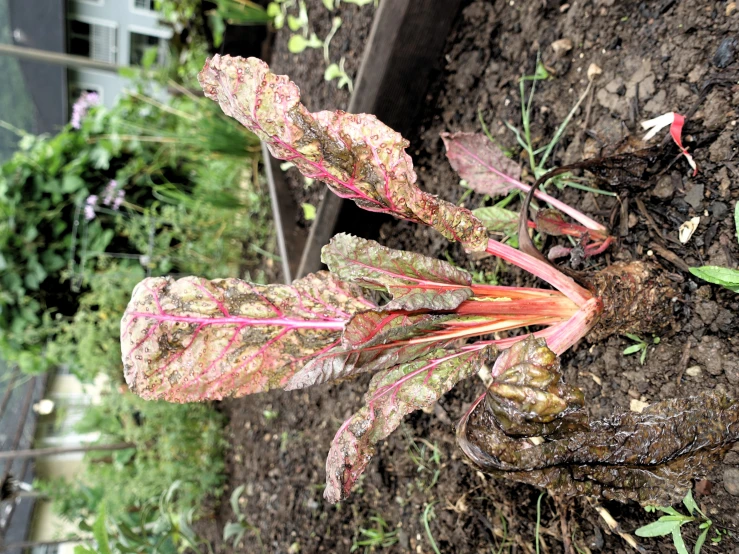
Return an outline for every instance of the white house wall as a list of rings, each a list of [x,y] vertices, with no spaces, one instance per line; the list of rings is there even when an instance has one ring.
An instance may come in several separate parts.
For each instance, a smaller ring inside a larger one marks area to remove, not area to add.
[[[117,33],[117,54],[116,63],[121,66],[129,65],[131,49],[130,33],[135,32],[166,39],[172,38],[172,29],[159,24],[159,15],[156,11],[136,9],[133,0],[69,0],[67,19],[75,19],[89,23],[116,27]],[[127,85],[128,80],[110,72],[87,70],[69,70],[70,91],[75,88],[95,90],[100,93],[102,104],[111,107]]]

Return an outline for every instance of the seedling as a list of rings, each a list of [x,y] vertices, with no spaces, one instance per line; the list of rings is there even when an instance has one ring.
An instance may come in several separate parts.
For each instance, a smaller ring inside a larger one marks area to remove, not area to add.
[[[261,550],[264,551],[260,530],[256,527],[250,524],[242,510],[240,503],[241,497],[245,489],[245,485],[241,485],[232,492],[230,499],[230,504],[233,512],[236,516],[237,520],[234,522],[230,521],[224,526],[223,537],[224,542],[230,542],[235,550],[247,532],[254,533]]]
[[[668,317],[673,289],[652,278],[644,265],[614,265],[591,277],[593,293],[536,255],[524,253],[490,238],[484,225],[469,211],[419,190],[410,157],[404,152],[409,142],[370,115],[327,112],[310,113],[300,102],[299,89],[285,77],[272,74],[261,60],[214,56],[199,75],[206,95],[257,135],[277,158],[292,162],[305,176],[323,181],[336,195],[353,200],[362,208],[430,226],[450,240],[460,242],[468,251],[485,252],[526,270],[556,289],[506,287],[475,283],[466,271],[437,259],[385,247],[371,241],[340,233],[321,252],[329,271],[306,276],[290,285],[258,285],[235,279],[207,280],[195,277],[145,279],[136,288],[123,319],[121,337],[125,375],[129,386],[144,398],[188,402],[243,395],[279,388],[294,390],[367,372],[374,372],[364,406],[340,426],[328,453],[325,497],[333,503],[345,499],[366,468],[377,444],[391,433],[408,413],[432,407],[444,393],[497,357],[492,373],[506,410],[537,418],[537,423],[515,422],[528,430],[581,411],[582,394],[561,382],[557,357],[591,330],[600,338],[610,334],[647,332],[644,326]],[[534,337],[502,336],[497,334],[528,327]],[[603,312],[619,314],[602,327],[595,327]],[[617,292],[627,285],[629,305]],[[601,440],[597,428],[583,437]],[[530,473],[523,471],[516,479],[526,479]],[[465,449],[469,457],[480,451]]]
[[[703,267],[689,268],[692,274],[710,283],[720,285],[735,293],[739,293],[739,270],[717,266],[701,266]],[[734,216],[737,240],[739,240],[739,202],[736,202]]]
[[[302,203],[301,205],[303,212],[303,216],[306,221],[313,221],[316,216],[316,207],[309,203]]]
[[[307,37],[309,32],[309,23],[306,5],[304,1],[300,0],[298,4],[298,16],[294,16],[291,14],[287,14],[287,23],[290,30],[294,32],[301,32],[305,38]]]
[[[435,554],[440,554],[439,548],[436,543],[430,528],[430,520],[436,517],[433,507],[437,502],[426,503],[421,519],[423,525],[428,539],[432,549]]]
[[[409,444],[408,451],[409,457],[416,467],[419,476],[424,475],[428,477],[427,482],[423,487],[427,490],[431,489],[438,481],[440,475],[441,459],[441,452],[436,444],[432,444],[428,441],[424,439],[415,440],[410,434],[405,433]]]
[[[713,523],[699,508],[693,498],[692,492],[688,491],[682,502],[690,515],[681,514],[674,508],[667,506],[646,506],[645,511],[652,513],[660,511],[665,514],[655,521],[636,530],[635,535],[642,537],[657,537],[671,535],[675,547],[678,554],[688,554],[688,550],[681,533],[681,529],[684,525],[695,522],[700,522],[698,527],[701,532],[694,545],[693,554],[699,554],[707,538]],[[719,543],[726,532],[721,530],[716,530],[716,534],[710,541],[715,544]]]
[[[640,352],[640,364],[643,365],[646,359],[649,343],[640,337],[634,334],[627,333],[626,336],[636,343],[623,350],[623,355],[630,355]],[[652,337],[652,344],[657,345],[660,341],[660,337]]]
[[[314,32],[310,32],[310,37],[304,37],[301,35],[292,35],[288,41],[288,50],[294,54],[298,54],[309,48],[323,48],[323,41],[320,40]]]
[[[332,19],[332,26],[329,32],[323,42],[324,59],[326,63],[330,63],[329,49],[331,40],[332,40],[335,34],[341,26],[342,22],[341,18],[337,16]],[[342,72],[343,70],[343,58],[342,59]],[[328,77],[326,80],[330,80]]]
[[[390,531],[387,523],[379,514],[369,518],[375,525],[370,528],[360,528],[359,533],[362,538],[354,541],[349,552],[355,552],[360,548],[364,548],[364,552],[367,553],[379,548],[388,548],[398,543],[397,530]]]
[[[274,0],[267,5],[267,15],[272,19],[272,23],[275,29],[279,30],[283,27],[287,18],[287,10],[291,8],[295,5],[295,0]]]
[[[340,89],[346,86],[351,93],[353,90],[353,84],[352,80],[345,71],[344,67],[345,59],[346,58],[342,57],[339,64],[331,63],[326,69],[324,76],[325,81],[331,81],[338,78],[337,87]]]

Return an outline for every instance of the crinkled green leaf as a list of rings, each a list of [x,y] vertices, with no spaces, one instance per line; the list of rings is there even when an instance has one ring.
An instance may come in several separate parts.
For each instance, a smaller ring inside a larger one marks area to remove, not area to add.
[[[416,342],[408,340],[443,329],[444,322],[456,316],[425,314],[410,315],[406,313],[370,311],[356,314],[345,328],[340,344],[329,350],[316,356],[292,377],[285,387],[287,391],[323,383],[358,373],[383,369],[405,362],[413,360],[429,350],[444,346],[438,342]],[[445,340],[441,336],[439,341]]]
[[[420,359],[390,368],[375,375],[370,384],[366,399],[366,405],[343,424],[334,439],[327,460],[327,485],[323,495],[329,502],[337,502],[347,497],[351,489],[365,469],[375,451],[377,443],[395,430],[406,415],[414,411],[430,407],[444,394],[460,381],[472,375],[493,356],[496,350],[492,345],[476,349],[456,352],[439,348]]]
[[[353,314],[372,308],[373,304],[364,299],[359,288],[343,283],[325,271],[297,280],[291,285],[257,285],[236,279],[208,280],[192,277],[175,280],[169,277],[148,278],[137,285],[122,321],[121,339],[125,377],[132,390],[144,398],[184,402],[239,396],[281,387],[312,357],[338,344],[345,324]]]
[[[451,165],[473,190],[479,193],[489,195],[494,197],[508,193],[514,186],[512,181],[520,180],[521,172],[521,166],[509,158],[482,133],[477,133],[457,132],[459,133],[441,133],[445,145],[447,157]]]
[[[398,133],[381,123],[376,117],[366,114],[349,114],[343,111],[310,113],[300,102],[299,88],[286,77],[273,74],[264,62],[255,58],[245,58],[216,55],[208,62],[198,77],[206,96],[218,102],[226,114],[237,119],[266,143],[270,151],[276,158],[290,161],[307,177],[324,181],[336,195],[354,200],[360,207],[431,226],[449,239],[461,242],[468,250],[481,251],[486,248],[488,238],[486,229],[470,211],[439,199],[418,189],[410,156],[405,151],[409,143]]]
[[[519,214],[513,211],[497,206],[489,206],[476,209],[471,212],[481,220],[489,232],[494,232],[503,233],[507,235],[513,235],[517,233],[518,229]]]
[[[382,308],[386,310],[452,310],[472,296],[471,277],[467,272],[446,262],[418,254],[391,249],[372,241],[345,234],[340,234],[333,237],[328,245],[322,249],[322,260],[339,279],[367,288],[385,290],[393,296],[393,300]]]
[[[692,274],[710,283],[721,285],[735,293],[739,292],[739,270],[717,266],[703,266],[701,267],[689,268]]]

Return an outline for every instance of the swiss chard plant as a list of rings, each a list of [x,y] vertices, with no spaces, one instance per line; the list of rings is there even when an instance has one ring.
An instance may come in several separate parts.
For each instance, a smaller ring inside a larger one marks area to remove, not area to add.
[[[145,398],[189,402],[245,395],[277,388],[298,389],[365,372],[374,372],[364,405],[340,426],[328,453],[326,499],[335,502],[346,498],[372,457],[377,444],[397,428],[405,414],[432,406],[443,394],[490,363],[495,384],[472,408],[488,409],[497,397],[500,408],[491,413],[516,424],[504,427],[515,436],[533,433],[557,438],[566,431],[589,429],[580,392],[562,382],[556,358],[591,331],[598,338],[614,333],[655,331],[669,319],[667,298],[676,293],[642,264],[619,264],[579,283],[549,263],[539,252],[526,253],[490,238],[484,224],[468,210],[423,192],[418,186],[405,139],[371,115],[327,111],[311,113],[300,103],[299,88],[286,77],[273,74],[262,60],[214,56],[199,75],[205,94],[260,138],[275,157],[293,163],[306,177],[324,182],[336,195],[353,200],[362,208],[429,226],[472,252],[487,252],[529,272],[554,288],[503,287],[475,283],[466,271],[437,259],[387,248],[375,242],[340,233],[321,251],[329,271],[306,276],[290,285],[256,285],[241,280],[157,277],[144,280],[136,287],[122,322],[121,338],[126,380],[132,389]],[[494,444],[463,434],[458,439],[472,462],[491,472],[511,470],[517,477],[547,465],[553,453],[543,448],[530,452],[519,472],[520,453],[529,450],[516,438],[501,438]],[[492,186],[528,190],[578,220],[580,227],[567,223],[559,212],[547,211],[548,222],[534,225],[565,228],[572,234],[598,243],[592,253],[610,243],[606,227],[495,169],[494,160],[487,160],[473,170],[480,174],[487,167]],[[560,469],[560,483],[547,482],[548,471],[535,484],[562,487],[567,493],[608,492],[609,487],[575,487]],[[477,433],[492,422],[477,411],[468,413],[459,429]],[[506,331],[535,330],[527,341]],[[721,434],[705,444],[716,446],[729,440]],[[606,431],[593,429],[591,441],[596,442]],[[465,142],[458,135],[451,147],[460,149]],[[630,420],[623,423],[631,431],[636,425]],[[592,446],[591,462],[599,455]]]

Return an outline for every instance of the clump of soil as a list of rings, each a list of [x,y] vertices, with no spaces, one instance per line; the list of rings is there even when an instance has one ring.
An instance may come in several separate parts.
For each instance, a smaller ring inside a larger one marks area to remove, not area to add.
[[[445,51],[447,66],[428,102],[423,124],[410,140],[422,189],[458,203],[465,192],[445,158],[439,132],[479,131],[478,110],[501,146],[518,151],[515,139],[503,122],[520,122],[518,78],[533,73],[538,51],[554,78],[537,83],[532,135],[539,146],[548,141],[586,87],[588,66],[593,62],[601,68],[591,100],[585,102],[556,151],[552,164],[563,164],[599,154],[602,148],[638,131],[637,122],[668,111],[685,112],[702,100],[686,127],[686,142],[701,168],[694,178],[682,158],[638,191],[618,199],[569,189],[557,193],[562,199],[613,227],[620,240],[606,255],[591,260],[590,271],[613,263],[655,259],[668,271],[679,298],[672,307],[675,326],[659,332],[659,345],[646,332],[642,337],[650,344],[645,363],[621,353],[632,342],[620,336],[574,347],[561,361],[566,380],[582,389],[590,418],[599,418],[654,402],[709,391],[739,397],[739,296],[698,281],[685,268],[705,264],[736,267],[739,254],[731,212],[739,194],[739,170],[733,159],[739,139],[735,108],[739,98],[736,80],[739,13],[731,3],[694,0],[559,2],[468,1],[456,20]],[[427,527],[440,552],[490,552],[507,543],[503,551],[533,552],[539,489],[485,476],[469,466],[456,445],[453,425],[485,388],[475,379],[461,383],[438,403],[433,414],[415,413],[379,448],[358,489],[346,503],[331,506],[322,499],[325,457],[335,431],[361,404],[369,377],[298,393],[274,392],[221,403],[230,420],[226,435],[232,447],[228,457],[229,483],[221,501],[214,503],[212,519],[199,523],[200,532],[213,541],[217,552],[259,552],[257,532],[266,552],[346,552],[379,514],[397,534],[398,542],[386,552],[432,552],[422,515],[430,504],[434,515]],[[542,499],[540,536],[546,552],[563,552],[563,526],[581,550],[615,553],[632,551],[618,535],[610,533],[589,501],[577,500],[567,505],[547,496]],[[718,545],[706,544],[702,552],[739,552],[739,446],[734,446],[711,473],[702,476],[694,493],[700,507],[717,525],[733,532]],[[387,246],[451,259],[480,275],[496,275],[500,283],[524,286],[534,282],[525,272],[500,267],[494,258],[472,261],[461,249],[431,230],[403,221],[383,225],[378,239]],[[329,98],[313,63],[318,51],[295,57],[285,52],[285,33],[278,36],[272,68],[289,74],[302,88],[305,103],[313,110],[345,107],[338,97]],[[236,519],[227,502],[231,490],[245,483],[242,511],[257,531],[247,533],[243,545],[234,549],[219,540],[225,523]],[[605,503],[626,533],[656,519],[636,504]],[[358,52],[370,26],[351,25],[347,18],[334,43]],[[685,246],[677,240],[679,225],[695,216],[701,218],[696,232]],[[638,539],[644,545],[665,552],[675,551],[670,539]],[[468,208],[480,207],[486,199],[472,194],[463,201]],[[682,528],[690,547],[698,534],[697,525]],[[572,47],[554,51],[553,42],[568,38]],[[359,53],[346,63],[354,74]]]

